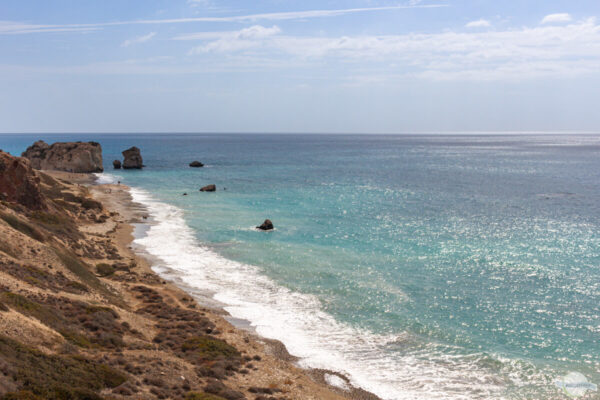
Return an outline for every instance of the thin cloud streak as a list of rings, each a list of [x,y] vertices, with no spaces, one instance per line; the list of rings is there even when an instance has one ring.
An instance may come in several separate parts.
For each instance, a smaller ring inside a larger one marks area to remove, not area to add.
[[[138,20],[83,24],[73,24],[55,25],[27,24],[10,21],[0,21],[0,35],[5,34],[18,34],[51,32],[62,32],[74,30],[85,30],[96,29],[106,27],[132,25],[171,24],[175,24],[199,22],[251,22],[261,20],[273,20],[271,21],[317,18],[334,17],[348,14],[409,9],[426,9],[448,7],[444,4],[435,4],[431,5],[415,5],[359,8],[328,10],[317,10],[271,13],[253,14],[237,16],[221,17],[199,17],[170,19]]]
[[[141,36],[136,37],[132,39],[125,40],[122,44],[121,46],[124,47],[128,47],[135,44],[138,44],[147,42],[153,38],[156,34],[156,32],[151,32],[151,33]]]

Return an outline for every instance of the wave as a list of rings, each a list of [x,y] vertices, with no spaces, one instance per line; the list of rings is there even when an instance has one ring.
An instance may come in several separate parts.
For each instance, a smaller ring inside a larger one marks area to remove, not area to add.
[[[113,184],[123,179],[121,176],[113,174],[105,173],[95,173],[92,175],[96,176],[96,180],[95,183],[99,185],[106,184]]]
[[[245,320],[263,337],[282,341],[291,354],[299,358],[301,367],[327,369],[347,375],[351,384],[374,393],[384,399],[477,399],[502,398],[507,386],[521,380],[529,380],[530,376],[523,378],[520,371],[531,370],[531,365],[516,366],[514,361],[502,363],[497,358],[483,353],[465,354],[461,349],[424,341],[407,333],[390,335],[380,335],[342,323],[324,311],[320,301],[314,296],[292,291],[264,275],[259,267],[229,260],[197,241],[193,230],[186,223],[183,210],[155,199],[147,191],[132,187],[131,192],[134,201],[146,206],[153,222],[142,237],[137,238],[134,242],[155,258],[154,270],[165,277],[176,278],[189,286],[211,295],[233,318]],[[499,377],[498,362],[515,370],[504,371]]]

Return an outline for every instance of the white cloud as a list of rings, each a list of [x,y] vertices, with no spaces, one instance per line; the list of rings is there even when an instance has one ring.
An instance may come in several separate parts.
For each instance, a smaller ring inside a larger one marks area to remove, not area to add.
[[[491,27],[491,25],[490,21],[483,19],[479,19],[481,20],[472,21],[466,24],[465,27],[468,28],[482,28]]]
[[[198,39],[217,39],[209,43],[195,48],[190,51],[190,54],[194,54],[210,52],[233,52],[255,47],[261,46],[264,39],[278,34],[282,31],[277,25],[269,28],[258,25],[236,31],[214,32],[203,32],[191,35],[183,36],[175,39],[183,40]]]
[[[600,64],[600,28],[593,17],[576,23],[562,26],[542,26],[489,32],[446,32],[430,34],[408,34],[404,35],[321,37],[289,36],[281,34],[278,28],[253,27],[247,32],[205,32],[178,38],[200,40],[206,42],[192,50],[193,55],[214,52],[244,53],[250,49],[253,56],[260,56],[266,59],[294,59],[300,62],[344,62],[347,69],[354,64],[358,68],[381,68],[388,73],[393,73],[424,77],[430,79],[521,79],[545,76],[571,76],[597,72]]]
[[[557,13],[555,14],[551,14],[546,16],[542,19],[541,24],[563,23],[569,22],[573,20],[570,14],[566,13]]]
[[[270,28],[259,25],[255,25],[248,28],[234,31],[215,31],[201,32],[177,36],[173,40],[197,40],[220,39],[226,38],[231,39],[249,39],[262,38],[281,33],[281,29],[275,25]]]
[[[156,32],[152,32],[145,35],[140,36],[130,39],[124,41],[121,45],[123,47],[127,47],[136,44],[144,43],[147,42],[153,38],[156,34]]]

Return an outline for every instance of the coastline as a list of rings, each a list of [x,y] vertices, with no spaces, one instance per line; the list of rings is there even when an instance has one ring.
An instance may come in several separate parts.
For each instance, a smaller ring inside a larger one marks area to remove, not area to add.
[[[292,399],[312,399],[335,400],[339,399],[362,400],[380,400],[377,396],[360,388],[352,386],[349,379],[341,373],[324,369],[305,369],[296,365],[298,359],[289,353],[285,345],[280,341],[262,337],[255,332],[248,321],[234,318],[215,301],[211,299],[211,295],[185,283],[165,279],[158,273],[152,270],[153,257],[134,245],[136,226],[142,228],[151,224],[146,207],[134,201],[130,193],[130,188],[124,185],[106,184],[96,184],[97,177],[93,175],[61,173],[52,172],[51,174],[71,182],[88,186],[91,195],[109,210],[119,214],[115,227],[115,245],[125,254],[133,259],[144,276],[159,276],[162,282],[162,290],[175,297],[184,298],[189,295],[198,305],[206,317],[217,326],[224,340],[244,352],[255,352],[261,358],[259,370],[255,374],[243,375],[242,379],[228,380],[228,384],[239,391],[249,386],[283,386],[285,395]]]

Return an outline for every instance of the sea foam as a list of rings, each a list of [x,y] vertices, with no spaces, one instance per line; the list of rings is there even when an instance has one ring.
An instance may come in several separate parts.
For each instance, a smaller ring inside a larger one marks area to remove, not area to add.
[[[291,354],[300,358],[299,364],[303,367],[329,369],[346,375],[354,386],[370,391],[385,399],[453,399],[500,398],[504,384],[477,365],[488,359],[487,355],[451,356],[435,349],[435,344],[425,343],[414,344],[416,338],[407,339],[406,335],[379,335],[341,323],[323,311],[320,301],[314,296],[291,291],[262,274],[259,267],[226,259],[198,241],[193,231],[186,223],[183,210],[155,199],[147,191],[132,187],[131,192],[134,201],[146,206],[153,222],[144,235],[133,242],[155,258],[154,270],[168,278],[177,278],[188,286],[211,294],[232,317],[245,320],[262,336],[283,342]],[[413,346],[415,351],[398,352],[390,350]]]

